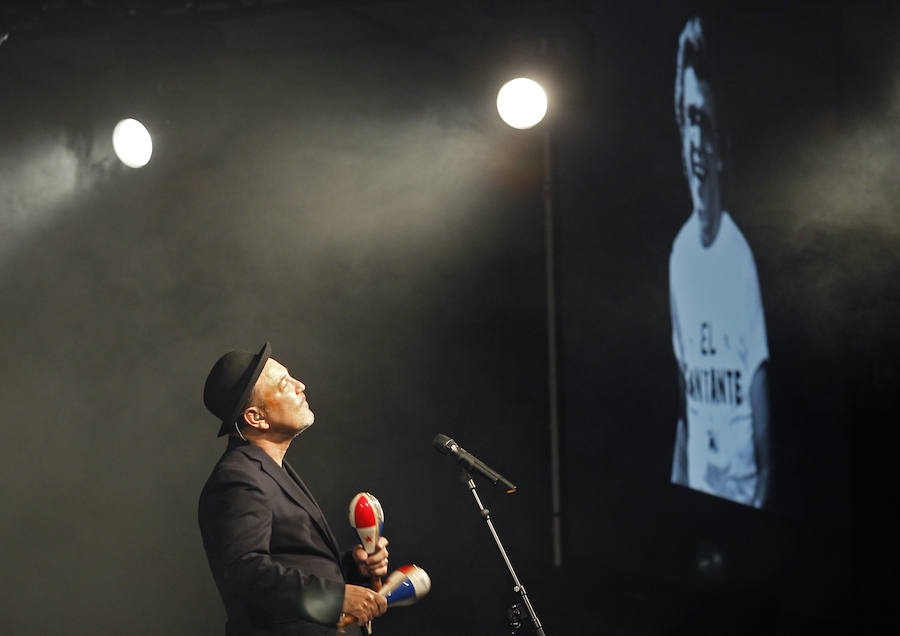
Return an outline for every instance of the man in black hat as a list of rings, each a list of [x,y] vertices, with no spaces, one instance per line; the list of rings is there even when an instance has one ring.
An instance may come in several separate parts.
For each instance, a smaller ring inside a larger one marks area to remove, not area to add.
[[[322,512],[306,486],[284,457],[292,440],[315,421],[305,395],[305,386],[272,357],[268,342],[256,355],[245,351],[231,351],[220,358],[209,373],[204,390],[204,403],[222,422],[218,436],[229,435],[228,446],[205,485],[199,500],[199,523],[208,560],[227,613],[226,635],[261,635],[284,634],[300,636],[332,636],[340,619],[347,614],[363,625],[386,610],[385,598],[362,585],[372,576],[383,576],[387,571],[387,540],[381,537],[378,551],[369,557],[361,546],[342,554]]]

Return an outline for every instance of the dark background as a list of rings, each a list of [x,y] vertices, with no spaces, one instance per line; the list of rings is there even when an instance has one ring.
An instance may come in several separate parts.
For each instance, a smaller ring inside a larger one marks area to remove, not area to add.
[[[382,634],[503,634],[505,607],[515,599],[504,565],[452,462],[429,448],[433,435],[446,432],[519,485],[514,496],[482,484],[481,494],[548,633],[668,634],[857,632],[887,624],[895,502],[892,460],[897,401],[900,249],[897,160],[900,153],[900,16],[893,5],[791,5],[704,11],[715,33],[731,135],[728,206],[756,256],[769,334],[776,496],[771,510],[758,511],[668,484],[678,395],[668,316],[667,262],[672,240],[690,211],[671,104],[677,36],[691,11],[662,2],[627,8],[605,3],[260,2],[200,3],[7,2],[0,51],[0,279],[5,440],[0,484],[3,585],[0,631],[10,634],[221,634],[225,615],[207,567],[196,525],[196,496],[224,445],[199,397],[207,369],[224,350],[273,343],[274,355],[306,383],[317,421],[288,451],[345,544],[356,541],[345,519],[348,501],[360,489],[374,493],[384,505],[393,565],[416,562],[432,576],[433,591],[418,605],[389,612],[376,626]],[[563,567],[552,566],[542,183],[542,130],[514,131],[500,122],[493,105],[501,81],[527,69],[546,80],[550,92],[563,437]],[[111,127],[125,115],[143,119],[154,138],[154,157],[143,170],[126,169],[111,155]]]

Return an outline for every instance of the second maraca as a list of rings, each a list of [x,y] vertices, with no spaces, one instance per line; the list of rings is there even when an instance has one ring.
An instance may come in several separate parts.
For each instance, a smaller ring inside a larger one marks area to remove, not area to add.
[[[413,564],[402,566],[391,573],[384,585],[378,593],[386,598],[388,607],[412,605],[428,594],[431,588],[431,581],[429,575],[419,566]],[[338,627],[342,628],[355,622],[355,617],[347,615],[338,623]]]

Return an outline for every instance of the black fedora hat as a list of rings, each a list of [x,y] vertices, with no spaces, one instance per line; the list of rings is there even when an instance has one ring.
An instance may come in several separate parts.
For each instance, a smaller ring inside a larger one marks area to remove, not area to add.
[[[240,350],[230,351],[219,358],[212,368],[206,380],[203,395],[204,403],[208,410],[223,422],[217,436],[223,436],[237,430],[235,422],[244,408],[252,390],[267,360],[271,354],[271,346],[267,341],[256,355]]]

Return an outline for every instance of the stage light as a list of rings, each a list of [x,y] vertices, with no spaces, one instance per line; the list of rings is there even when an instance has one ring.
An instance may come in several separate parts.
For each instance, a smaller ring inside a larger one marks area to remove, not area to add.
[[[503,85],[497,95],[497,109],[500,116],[509,126],[519,129],[527,129],[533,127],[542,120],[547,110],[547,95],[537,82],[527,78],[521,77],[512,80]]]
[[[152,141],[148,131],[140,122],[134,119],[128,118],[118,122],[113,132],[113,147],[118,158],[127,166],[134,168],[140,168],[148,163],[152,154]]]

